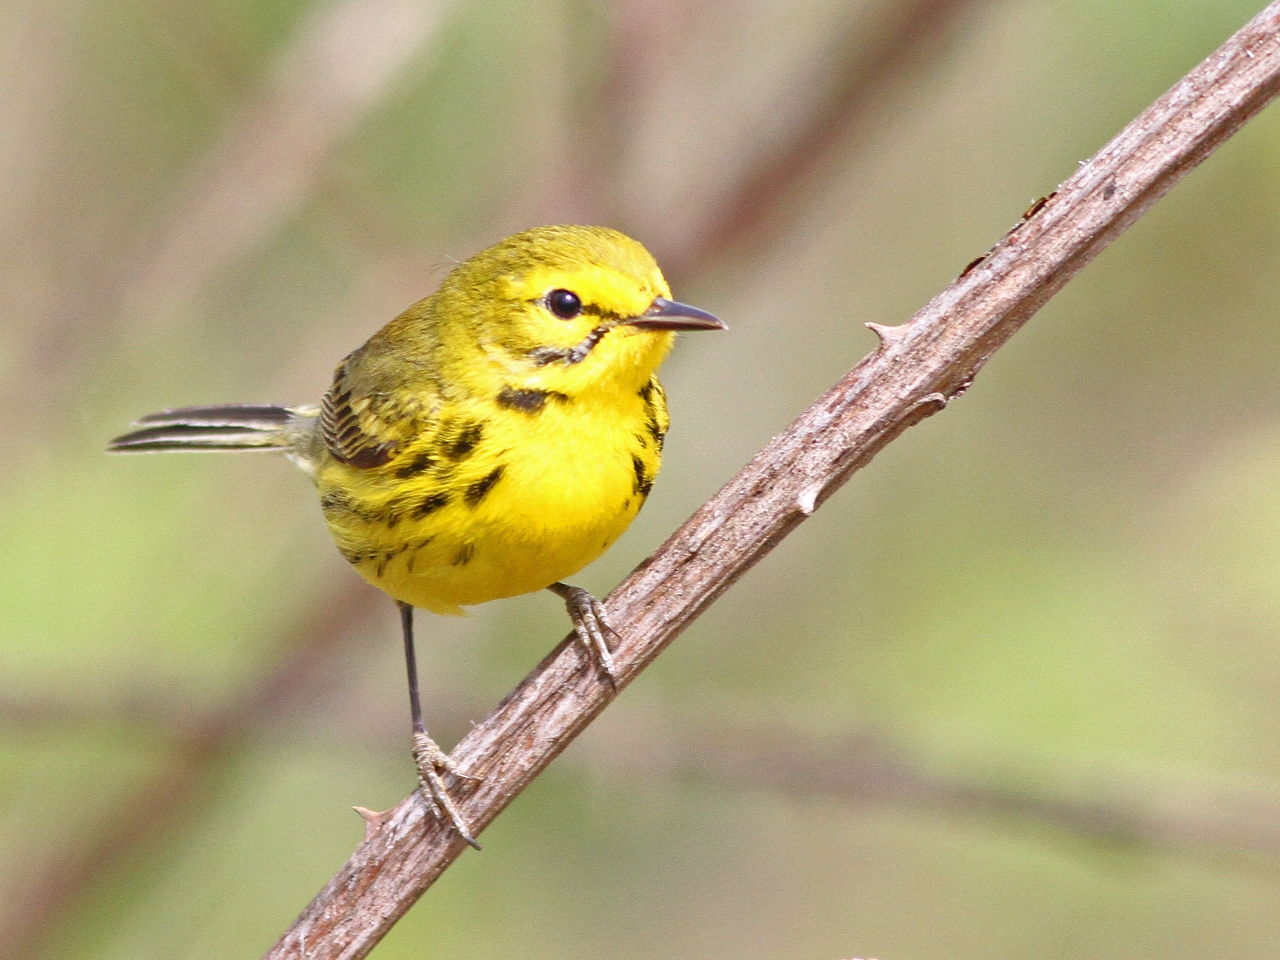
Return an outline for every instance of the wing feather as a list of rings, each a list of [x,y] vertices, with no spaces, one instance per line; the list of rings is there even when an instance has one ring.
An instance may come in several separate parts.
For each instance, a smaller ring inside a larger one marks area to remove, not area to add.
[[[358,351],[339,365],[333,384],[322,400],[319,419],[320,432],[328,452],[339,462],[363,469],[375,468],[388,463],[401,453],[411,440],[429,428],[439,406],[439,390],[422,383],[414,384],[415,389],[373,390],[362,389],[366,369]]]

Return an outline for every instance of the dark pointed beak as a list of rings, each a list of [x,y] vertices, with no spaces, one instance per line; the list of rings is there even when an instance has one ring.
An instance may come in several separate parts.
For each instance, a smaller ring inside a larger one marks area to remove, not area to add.
[[[676,331],[681,330],[725,330],[728,326],[712,314],[692,306],[658,296],[644,313],[623,322],[623,324],[648,330]]]

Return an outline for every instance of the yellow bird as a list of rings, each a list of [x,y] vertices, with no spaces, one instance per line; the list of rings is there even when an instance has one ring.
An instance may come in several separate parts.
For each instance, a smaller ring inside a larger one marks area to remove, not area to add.
[[[110,441],[110,451],[275,449],[282,451],[314,478],[322,512],[340,551],[363,577],[399,604],[409,678],[413,753],[424,798],[469,844],[478,846],[440,780],[441,770],[464,776],[427,734],[421,710],[413,643],[412,608],[457,615],[462,607],[546,588],[563,597],[578,636],[613,680],[603,607],[584,590],[562,582],[605,551],[636,516],[657,474],[668,419],[664,391],[655,374],[679,330],[725,329],[714,315],[670,299],[670,290],[651,254],[637,242],[609,228],[553,225],[516,233],[455,267],[436,293],[410,307],[342,361],[319,407],[236,405],[175,409],[143,417],[137,430]]]

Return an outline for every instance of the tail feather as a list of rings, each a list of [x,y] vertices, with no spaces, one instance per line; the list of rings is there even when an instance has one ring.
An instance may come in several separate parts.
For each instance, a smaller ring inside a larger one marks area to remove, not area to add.
[[[212,450],[277,449],[292,446],[295,434],[291,427],[299,417],[308,415],[309,411],[271,405],[223,405],[217,406],[182,408],[162,411],[142,417],[137,422],[142,428],[110,440],[106,449],[112,452],[141,452],[175,450]]]
[[[264,429],[281,426],[287,422],[293,414],[291,408],[275,405],[230,405],[188,407],[160,411],[139,418],[138,424],[174,425],[179,424],[209,426],[242,426],[259,425]]]

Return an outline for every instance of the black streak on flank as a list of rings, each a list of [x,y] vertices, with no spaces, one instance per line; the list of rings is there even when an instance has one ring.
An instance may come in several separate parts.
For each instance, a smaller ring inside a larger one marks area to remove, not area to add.
[[[656,405],[654,401],[654,384],[651,379],[639,390],[638,394],[643,403],[645,412],[645,426],[657,449],[661,451],[663,447],[664,433],[659,424]]]
[[[379,519],[371,511],[358,502],[353,500],[346,494],[340,491],[334,490],[325,493],[321,498],[321,506],[323,514],[343,514],[367,522]]]
[[[434,538],[429,536],[406,544],[406,548],[410,551],[407,563],[407,573],[413,574],[416,561],[420,551],[428,545]]]
[[[464,565],[470,561],[474,555],[475,549],[474,544],[468,543],[459,548],[452,561],[453,566],[459,566]]]
[[[664,444],[664,434],[655,416],[649,416],[646,421],[646,428],[658,451],[662,451]]]
[[[498,405],[509,409],[513,409],[530,414],[540,413],[550,399],[562,403],[568,403],[570,398],[567,394],[557,391],[534,389],[519,389],[508,386],[502,389],[496,398]]]
[[[420,452],[408,462],[396,469],[395,474],[397,478],[407,478],[426,471],[432,466],[433,459],[429,453]]]
[[[644,464],[639,457],[632,455],[632,462],[633,468],[635,475],[634,492],[641,497],[647,496],[652,488],[653,480],[648,474]]]
[[[468,506],[475,508],[485,497],[500,479],[505,469],[503,466],[498,466],[484,477],[470,484],[466,489],[465,500]]]
[[[340,491],[333,490],[325,493],[321,498],[321,503],[322,511],[326,512],[349,509],[351,505],[349,497]]]
[[[471,422],[451,442],[445,445],[444,450],[446,456],[455,461],[461,460],[470,455],[480,441],[483,435],[483,424],[476,422]]]
[[[405,516],[411,514],[416,516],[421,505],[421,500],[418,496],[402,495],[392,499],[385,504],[382,514],[382,519],[387,527],[394,529]]]
[[[449,501],[448,495],[443,493],[436,493],[424,497],[413,511],[413,515],[417,518],[421,519],[447,505]]]
[[[387,551],[379,555],[376,571],[376,576],[382,577],[385,573],[388,563],[407,549],[408,545],[407,543],[394,550]]]

